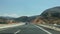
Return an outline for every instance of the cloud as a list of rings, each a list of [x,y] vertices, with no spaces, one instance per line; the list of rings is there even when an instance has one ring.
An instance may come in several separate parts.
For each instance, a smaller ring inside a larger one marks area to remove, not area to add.
[[[4,15],[0,15],[0,16],[4,16],[15,17],[19,17],[19,15],[15,14],[2,14]]]

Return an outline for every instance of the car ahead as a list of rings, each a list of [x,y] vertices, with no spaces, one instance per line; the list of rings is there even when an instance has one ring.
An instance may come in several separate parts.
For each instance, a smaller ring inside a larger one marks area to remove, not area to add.
[[[29,24],[27,23],[26,21],[25,25]]]

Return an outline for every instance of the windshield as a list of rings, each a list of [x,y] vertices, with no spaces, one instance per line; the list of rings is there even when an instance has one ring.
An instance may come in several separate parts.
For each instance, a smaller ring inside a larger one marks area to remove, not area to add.
[[[0,34],[60,34],[60,0],[0,0]]]

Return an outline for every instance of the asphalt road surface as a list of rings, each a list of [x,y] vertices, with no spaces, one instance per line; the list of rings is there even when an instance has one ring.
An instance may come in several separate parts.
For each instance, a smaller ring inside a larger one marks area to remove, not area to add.
[[[0,34],[60,34],[60,32],[52,30],[49,29],[44,27],[38,26],[36,26],[32,24],[27,24],[29,25],[26,25],[15,27],[4,29],[0,30]]]
[[[55,30],[44,27],[40,26],[41,27],[50,32],[53,34],[60,34],[60,31],[55,31]]]

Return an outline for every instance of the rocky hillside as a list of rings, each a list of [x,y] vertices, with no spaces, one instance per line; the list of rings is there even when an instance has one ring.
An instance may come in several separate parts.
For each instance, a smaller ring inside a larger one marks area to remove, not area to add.
[[[44,11],[41,15],[41,16],[46,17],[54,17],[59,18],[60,16],[60,7],[52,7],[54,8],[50,8]]]
[[[42,16],[43,18],[42,20],[47,23],[50,24],[56,24],[54,23],[59,24],[60,24],[60,6],[56,7],[50,8],[44,11],[40,16],[41,16],[40,19],[41,19]],[[36,17],[36,19],[37,19],[37,18]],[[39,21],[40,21],[41,20],[39,20]]]

